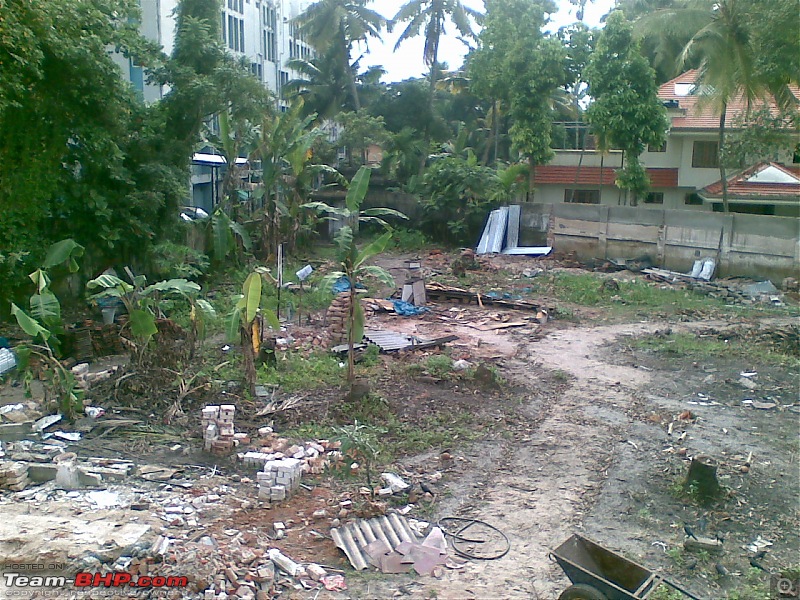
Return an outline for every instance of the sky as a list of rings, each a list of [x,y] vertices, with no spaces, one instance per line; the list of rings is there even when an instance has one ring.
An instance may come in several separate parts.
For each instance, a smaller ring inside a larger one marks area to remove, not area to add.
[[[381,65],[388,71],[381,81],[392,82],[425,75],[428,70],[422,59],[424,40],[422,35],[403,42],[396,53],[394,49],[397,39],[404,29],[404,25],[400,25],[390,34],[384,32],[384,41],[370,39],[368,52],[365,52],[360,64],[362,70],[375,65]],[[440,40],[439,61],[446,62],[451,69],[459,67],[468,50],[464,44],[455,37],[453,24],[447,24],[446,29],[447,35]],[[614,0],[588,0],[583,21],[590,27],[598,26],[602,17],[614,6]],[[577,20],[575,14],[577,9],[567,0],[555,0],[560,8],[559,12],[551,16],[550,30],[554,31]],[[369,7],[388,18],[393,16],[406,0],[372,0]],[[483,12],[483,0],[462,0],[464,5]],[[354,53],[354,59],[359,56]]]

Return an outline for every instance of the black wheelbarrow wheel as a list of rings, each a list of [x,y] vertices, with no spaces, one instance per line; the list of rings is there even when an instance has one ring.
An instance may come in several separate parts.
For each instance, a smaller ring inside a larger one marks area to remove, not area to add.
[[[607,600],[606,596],[601,592],[590,585],[584,584],[575,584],[563,591],[558,600]]]

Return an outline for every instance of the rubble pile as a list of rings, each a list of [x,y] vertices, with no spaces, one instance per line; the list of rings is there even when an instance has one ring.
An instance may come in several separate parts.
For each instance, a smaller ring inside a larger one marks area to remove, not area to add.
[[[90,363],[82,362],[72,366],[70,370],[75,377],[78,385],[84,389],[88,389],[91,385],[112,377],[117,372],[120,367],[117,365],[112,365],[107,369],[96,371],[90,371]]]
[[[289,458],[299,461],[299,468],[302,473],[321,474],[330,466],[341,461],[342,457],[340,441],[320,440],[291,445],[288,439],[279,437],[271,428],[266,427],[259,430],[259,434],[264,437],[258,440],[259,445],[258,450],[251,450],[237,454],[239,459],[246,465],[253,466],[268,472],[266,467],[268,463]]]
[[[4,489],[14,491],[22,491],[30,482],[28,475],[28,465],[22,462],[8,461],[0,461],[0,489]]]

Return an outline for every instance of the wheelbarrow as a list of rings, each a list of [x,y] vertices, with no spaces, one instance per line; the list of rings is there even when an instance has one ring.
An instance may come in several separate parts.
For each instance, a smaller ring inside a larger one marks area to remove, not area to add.
[[[663,583],[677,590],[693,600],[702,600],[674,583],[578,534],[574,534],[548,555],[551,559],[556,561],[573,584],[560,595],[558,600],[646,600]]]

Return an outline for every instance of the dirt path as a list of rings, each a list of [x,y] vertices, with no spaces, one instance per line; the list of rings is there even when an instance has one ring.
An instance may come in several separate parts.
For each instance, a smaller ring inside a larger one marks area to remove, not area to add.
[[[546,370],[561,371],[572,383],[560,397],[531,402],[523,408],[532,419],[531,430],[517,433],[513,441],[480,456],[468,457],[476,474],[469,490],[460,482],[450,498],[443,502],[441,513],[473,517],[493,524],[508,534],[512,550],[501,560],[468,563],[464,573],[446,573],[447,583],[437,590],[439,598],[526,598],[547,599],[556,597],[567,583],[559,567],[547,558],[548,551],[569,535],[581,522],[604,480],[616,446],[623,440],[629,423],[621,408],[633,400],[634,389],[620,382],[634,381],[636,386],[647,385],[647,373],[630,367],[609,365],[599,358],[599,349],[622,334],[638,334],[654,330],[655,324],[634,324],[558,331],[537,342],[521,345],[516,357],[507,364],[507,377],[532,389],[536,387],[537,376]]]

